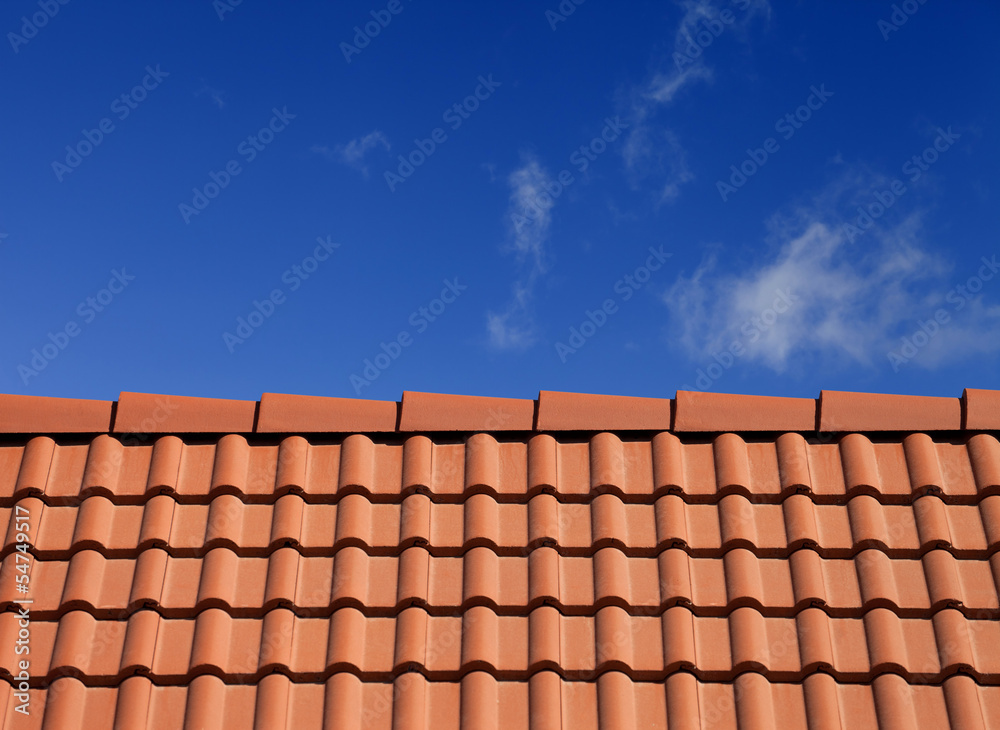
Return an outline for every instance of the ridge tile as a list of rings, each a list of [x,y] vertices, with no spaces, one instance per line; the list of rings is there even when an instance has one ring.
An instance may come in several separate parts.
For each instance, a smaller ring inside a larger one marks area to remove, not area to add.
[[[396,402],[359,399],[265,393],[261,396],[259,415],[256,431],[260,433],[358,433],[391,432],[396,430],[397,406]]]
[[[962,428],[969,430],[1000,430],[1000,390],[965,389],[962,396],[963,408],[963,419]]]
[[[111,430],[113,402],[107,401],[4,394],[0,394],[0,433],[14,434],[73,433],[106,433]]]
[[[816,430],[817,403],[815,399],[726,394],[679,390],[676,395],[674,425],[674,432],[733,432],[756,431],[794,432],[812,432]]]
[[[461,431],[466,432],[526,431],[533,430],[535,405],[534,400],[506,398],[440,394],[404,391],[403,395],[399,428],[401,432]]]
[[[668,431],[671,425],[672,399],[661,398],[620,396],[541,391],[538,400],[537,431],[577,430],[588,431],[612,431],[645,430]]]
[[[876,394],[822,390],[819,401],[820,425],[820,432],[924,431],[960,430],[962,426],[962,403],[958,398],[886,394]]]
[[[253,433],[257,402],[183,396],[122,392],[119,398],[112,432],[120,434],[220,433]]]

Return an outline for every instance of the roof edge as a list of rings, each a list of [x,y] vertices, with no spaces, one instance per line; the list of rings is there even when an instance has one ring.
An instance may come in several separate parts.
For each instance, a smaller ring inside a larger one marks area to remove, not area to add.
[[[817,399],[678,391],[675,399],[541,391],[536,400],[405,391],[398,402],[333,397],[264,393],[258,401],[122,392],[117,402],[9,394],[0,394],[0,434],[244,434],[461,433],[484,432],[538,433],[551,432],[646,432],[665,431],[688,434],[789,432],[834,434],[839,433],[1000,431],[1000,390],[965,389],[959,398],[823,390]]]

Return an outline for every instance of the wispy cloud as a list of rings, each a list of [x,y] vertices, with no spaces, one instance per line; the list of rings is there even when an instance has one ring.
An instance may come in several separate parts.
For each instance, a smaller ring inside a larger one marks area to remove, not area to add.
[[[713,77],[712,71],[702,63],[700,59],[691,62],[695,65],[682,69],[675,69],[665,73],[658,73],[653,76],[642,91],[641,98],[641,108],[648,108],[655,104],[669,104],[684,87],[696,81],[711,81]]]
[[[714,73],[705,58],[717,35],[731,29],[741,37],[752,17],[762,14],[770,16],[769,0],[735,0],[729,3],[720,3],[713,0],[684,0],[678,3],[684,12],[675,32],[671,64],[667,69],[654,72],[646,82],[625,92],[622,97],[632,124],[621,153],[633,188],[647,185],[649,180],[655,180],[657,187],[655,202],[659,204],[675,200],[684,184],[692,180],[693,176],[686,162],[684,151],[676,135],[656,120],[657,112],[672,103],[683,90],[699,82],[711,82]],[[718,33],[712,33],[708,26],[713,27]],[[711,39],[707,45],[703,42],[706,37]]]
[[[554,180],[534,156],[524,154],[521,166],[513,171],[507,179],[511,190],[508,209],[511,235],[511,246],[518,256],[519,261],[529,261],[531,271],[541,273],[547,268],[545,246],[552,220],[552,200],[545,189],[552,186]]]
[[[491,345],[500,349],[523,348],[531,345],[536,339],[536,329],[531,306],[534,288],[538,278],[547,271],[549,254],[547,248],[552,220],[552,201],[546,192],[546,186],[551,187],[553,179],[533,155],[524,154],[522,164],[508,176],[510,192],[507,214],[509,243],[507,248],[515,253],[520,272],[514,284],[511,299],[505,309],[500,312],[487,312],[487,326]]]
[[[770,0],[732,0],[728,2],[717,2],[713,0],[679,0],[677,4],[685,11],[675,35],[675,48],[681,52],[688,51],[692,43],[697,44],[704,51],[713,41],[703,42],[697,37],[700,31],[707,30],[715,36],[728,29],[734,31],[738,36],[744,34],[747,26],[752,19],[760,15],[769,20],[771,13]],[[713,32],[711,26],[717,21],[721,21],[722,31]],[[687,55],[697,56],[697,51]],[[726,15],[727,10],[731,15]]]
[[[514,286],[511,300],[502,312],[487,311],[487,329],[491,346],[497,349],[525,349],[534,343],[537,338],[536,327],[530,307],[531,291],[529,287],[518,281]]]
[[[939,328],[914,363],[929,368],[976,354],[1000,350],[1000,307],[988,306],[980,296],[958,297],[956,286],[978,271],[980,254],[988,258],[994,251],[987,248],[969,260],[967,273],[935,254],[926,245],[921,212],[912,211],[892,223],[874,227],[863,238],[852,242],[843,230],[840,203],[856,198],[860,190],[842,178],[803,207],[770,219],[770,252],[735,271],[710,253],[691,275],[679,277],[664,297],[670,316],[672,336],[694,358],[709,358],[738,341],[746,350],[746,358],[783,373],[795,362],[821,362],[833,365],[859,364],[872,367],[886,367],[888,355],[942,308],[948,313],[948,324]],[[771,310],[770,322],[764,314]]]
[[[391,149],[391,145],[383,133],[377,129],[361,137],[352,140],[345,144],[338,144],[332,148],[325,145],[315,145],[311,148],[312,152],[323,156],[332,161],[341,163],[358,170],[367,178],[370,174],[365,161],[365,155],[371,150],[381,145],[387,152]]]
[[[207,84],[203,81],[203,85],[199,90],[195,92],[195,96],[208,96],[218,109],[223,109],[226,105],[225,97],[226,93]]]

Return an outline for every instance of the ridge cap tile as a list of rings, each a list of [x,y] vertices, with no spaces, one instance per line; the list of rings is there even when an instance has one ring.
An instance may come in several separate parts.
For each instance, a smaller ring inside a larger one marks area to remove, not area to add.
[[[963,415],[962,428],[966,430],[1000,430],[1000,390],[993,390],[965,388],[962,397]]]
[[[392,432],[396,430],[398,404],[394,401],[387,401],[321,396],[264,393],[261,397],[256,433],[343,433]]]
[[[257,401],[128,392],[122,392],[119,398],[113,429],[113,433],[139,433],[160,434],[183,433],[253,433],[257,407]]]
[[[677,390],[675,401],[674,432],[732,432],[751,431],[810,432],[815,430],[818,405],[816,399],[791,397],[712,393]]]
[[[114,402],[109,401],[11,394],[0,394],[0,433],[33,433],[106,433],[111,430],[111,425]]]
[[[956,397],[925,396],[822,390],[819,398],[820,432],[910,431],[962,430],[962,400]]]
[[[950,397],[823,390],[818,399],[677,390],[675,399],[540,390],[538,400],[405,391],[400,402],[322,396],[264,393],[258,401],[129,392],[121,392],[118,402],[0,393],[0,433],[151,433],[327,433],[457,431],[614,431],[647,430],[712,433],[765,431],[782,432],[824,432],[1000,430],[1000,390],[966,388],[960,398]]]
[[[581,430],[585,431],[670,430],[673,400],[668,398],[576,393],[543,390],[539,392],[538,403],[537,431]]]
[[[463,431],[467,432],[484,431],[531,431],[534,426],[535,403],[533,399],[521,399],[485,396],[445,394],[403,391],[399,428],[400,432],[433,431]]]

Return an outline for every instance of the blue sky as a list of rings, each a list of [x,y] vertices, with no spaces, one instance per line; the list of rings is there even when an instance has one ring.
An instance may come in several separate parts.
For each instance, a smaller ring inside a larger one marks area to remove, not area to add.
[[[3,293],[1,392],[112,399],[122,390],[251,399],[278,392],[396,400],[407,390],[532,398],[540,389],[669,397],[678,389],[814,397],[823,389],[959,396],[963,387],[995,388],[1000,332],[998,85],[1000,6],[992,2],[792,3],[749,0],[702,2],[425,3],[420,0],[278,4],[249,0],[112,3],[11,0],[0,11],[4,135],[0,139],[0,287]]]

